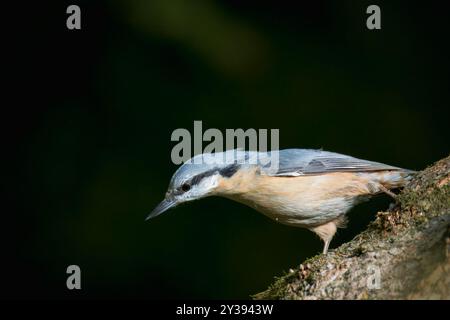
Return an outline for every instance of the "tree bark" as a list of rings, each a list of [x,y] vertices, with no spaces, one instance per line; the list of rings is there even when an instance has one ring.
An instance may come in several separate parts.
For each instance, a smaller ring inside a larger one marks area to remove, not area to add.
[[[324,255],[315,256],[276,280],[266,291],[254,295],[253,299],[450,299],[450,184],[450,155],[417,174],[398,196],[395,205],[387,211],[378,213],[375,221],[370,224],[367,229],[350,241]]]

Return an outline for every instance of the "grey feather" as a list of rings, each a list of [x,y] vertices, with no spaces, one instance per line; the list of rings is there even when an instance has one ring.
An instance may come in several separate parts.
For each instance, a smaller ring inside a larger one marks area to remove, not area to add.
[[[241,167],[258,165],[261,174],[269,176],[282,176],[291,177],[307,175],[318,175],[326,173],[339,172],[361,172],[391,170],[405,170],[400,168],[376,162],[368,161],[337,153],[319,150],[307,149],[286,149],[277,151],[263,152],[236,150],[229,150],[223,153],[209,154],[201,154],[196,156],[179,168],[173,176],[170,184],[170,188],[174,188],[191,179],[202,180],[199,178],[209,176],[215,173],[221,173],[226,176],[229,176]],[[198,159],[199,163],[194,162]],[[277,165],[273,165],[275,161]]]
[[[314,175],[335,172],[364,172],[371,171],[394,170],[404,170],[400,168],[391,166],[381,163],[364,160],[341,154],[319,150],[303,149],[287,149],[278,151],[279,163],[277,170],[269,170],[269,165],[263,166],[262,174],[273,176],[291,176]]]

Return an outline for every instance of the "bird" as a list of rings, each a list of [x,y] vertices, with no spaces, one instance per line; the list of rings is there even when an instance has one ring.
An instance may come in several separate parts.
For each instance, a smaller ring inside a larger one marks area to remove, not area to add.
[[[263,152],[234,149],[222,152],[198,154],[181,165],[172,176],[164,199],[148,216],[146,220],[156,217],[179,204],[211,196],[224,197],[248,206],[280,223],[291,226],[305,228],[315,233],[323,242],[323,254],[327,254],[330,243],[338,228],[345,228],[347,221],[346,214],[357,204],[381,193],[385,193],[395,198],[396,194],[391,190],[404,187],[413,176],[415,171],[357,158],[338,153],[314,149],[287,149]]]

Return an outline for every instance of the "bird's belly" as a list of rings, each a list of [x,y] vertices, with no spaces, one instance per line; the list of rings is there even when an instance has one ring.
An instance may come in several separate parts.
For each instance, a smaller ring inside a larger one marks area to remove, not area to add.
[[[302,197],[297,197],[297,201],[290,201],[290,199],[270,198],[245,203],[272,219],[283,224],[305,227],[310,227],[320,225],[332,220],[333,220],[342,215],[352,208],[355,202],[355,199],[343,197],[339,197],[327,199],[302,199]]]
[[[345,174],[297,177],[266,177],[260,178],[254,191],[239,195],[238,199],[234,199],[247,205],[262,213],[278,222],[289,225],[304,227],[310,227],[320,225],[335,219],[344,214],[360,201],[362,195],[367,195],[369,191],[363,181],[353,179],[353,174]]]

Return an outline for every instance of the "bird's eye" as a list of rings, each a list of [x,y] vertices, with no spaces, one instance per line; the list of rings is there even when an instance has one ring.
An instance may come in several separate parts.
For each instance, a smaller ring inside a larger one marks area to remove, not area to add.
[[[186,192],[190,190],[191,188],[191,186],[187,183],[185,183],[181,186],[181,190],[184,192]]]

